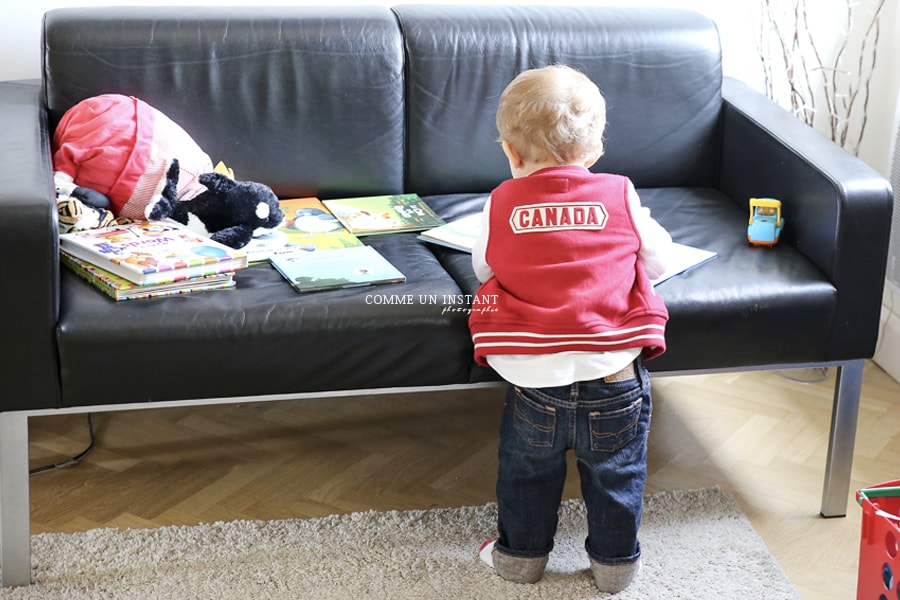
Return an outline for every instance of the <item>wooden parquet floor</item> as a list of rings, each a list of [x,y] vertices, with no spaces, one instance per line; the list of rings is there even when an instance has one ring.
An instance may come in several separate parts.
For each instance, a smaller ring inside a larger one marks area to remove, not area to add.
[[[98,527],[150,527],[221,520],[311,517],[338,512],[474,505],[494,501],[497,425],[502,405],[502,388],[472,391],[161,409],[95,414],[96,448],[81,464],[31,477],[32,533],[80,531]],[[851,497],[857,488],[900,477],[900,386],[871,362],[866,367],[853,479],[847,518],[823,519],[818,516],[834,374],[822,383],[797,383],[775,372],[654,378],[654,413],[650,444],[648,492],[719,485],[733,494],[805,600],[853,599],[855,593],[861,511]],[[88,441],[85,416],[32,417],[30,424],[32,468],[77,454]],[[565,497],[579,496],[577,473],[571,469]]]

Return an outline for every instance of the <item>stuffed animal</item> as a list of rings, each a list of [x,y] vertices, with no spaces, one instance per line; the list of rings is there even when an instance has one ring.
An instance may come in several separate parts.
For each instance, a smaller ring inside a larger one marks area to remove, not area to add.
[[[217,175],[210,159],[186,131],[165,115],[142,100],[117,94],[106,94],[83,100],[65,113],[55,131],[53,139],[53,166],[58,199],[64,199],[60,207],[69,214],[74,213],[78,222],[70,225],[78,228],[109,221],[102,211],[108,210],[116,220],[153,220],[171,218],[190,225],[196,230],[216,237],[231,247],[240,248],[247,244],[257,228],[276,228],[283,218],[274,193],[267,185],[250,182],[235,182],[226,175]],[[194,225],[202,221],[203,228]]]
[[[262,230],[277,228],[285,218],[279,206],[278,199],[269,187],[255,182],[238,182],[223,173],[213,172],[199,175],[199,181],[207,189],[188,201],[174,200],[174,193],[163,193],[161,198],[153,207],[149,215],[150,220],[172,219],[203,235],[234,248],[241,248],[251,241],[252,237]],[[170,187],[174,187],[179,179],[178,174],[179,163],[176,159],[170,169],[168,179]]]
[[[100,208],[91,205],[77,197],[65,195],[57,195],[57,208],[60,233],[67,233],[73,231],[91,229],[110,226],[121,223],[108,209]]]
[[[108,208],[110,202],[106,196],[96,191],[74,185],[70,177],[57,173],[55,177],[59,229],[61,233],[109,226],[116,223],[116,218]]]

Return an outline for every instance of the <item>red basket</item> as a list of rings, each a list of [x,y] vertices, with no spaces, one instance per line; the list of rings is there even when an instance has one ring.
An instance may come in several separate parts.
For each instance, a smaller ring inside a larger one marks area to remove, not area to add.
[[[856,498],[863,508],[857,593],[857,600],[900,600],[900,480],[895,480],[857,491]]]

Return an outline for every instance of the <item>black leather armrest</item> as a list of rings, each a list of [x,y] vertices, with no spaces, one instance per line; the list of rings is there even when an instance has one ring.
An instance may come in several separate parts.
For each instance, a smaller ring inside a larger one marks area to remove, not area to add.
[[[52,407],[60,405],[55,330],[59,309],[58,233],[46,118],[40,102],[39,82],[22,81],[17,82],[0,82],[0,183],[0,279],[3,289],[0,299],[0,330],[2,334],[3,358],[0,362],[0,411]]]
[[[893,203],[890,185],[879,173],[747,85],[727,77],[723,85],[722,155],[719,188],[735,201],[747,203],[751,197],[773,197],[782,200],[786,225],[781,241],[795,247],[829,278],[837,290],[837,304],[825,361],[869,357],[873,354],[877,335]]]

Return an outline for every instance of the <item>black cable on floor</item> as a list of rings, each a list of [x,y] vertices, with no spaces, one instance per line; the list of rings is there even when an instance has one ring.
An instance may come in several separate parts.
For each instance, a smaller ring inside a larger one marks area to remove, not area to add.
[[[90,439],[89,444],[82,452],[71,458],[61,462],[34,468],[29,471],[29,475],[32,475],[74,465],[81,461],[85,456],[91,452],[94,446],[95,438],[92,418],[92,414],[87,413],[87,421]]]

